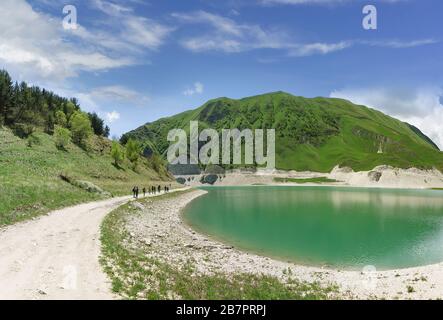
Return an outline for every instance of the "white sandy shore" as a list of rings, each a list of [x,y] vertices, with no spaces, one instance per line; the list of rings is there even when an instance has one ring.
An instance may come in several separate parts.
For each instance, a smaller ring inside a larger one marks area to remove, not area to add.
[[[276,276],[283,281],[287,278],[289,268],[294,278],[307,281],[318,281],[323,285],[338,284],[342,297],[364,299],[370,298],[403,299],[438,299],[443,298],[443,263],[415,268],[384,271],[349,271],[299,265],[294,263],[281,261],[239,250],[229,245],[223,244],[204,235],[197,233],[184,223],[181,217],[181,210],[190,202],[206,192],[197,190],[173,198],[157,201],[144,207],[140,204],[134,203],[143,213],[139,215],[132,215],[128,222],[127,227],[137,247],[146,246],[148,255],[175,265],[182,265],[190,259],[195,260],[198,270],[205,273],[218,272],[232,273],[237,272],[244,272]]]
[[[322,185],[358,187],[393,188],[410,189],[420,189],[443,188],[443,174],[439,171],[435,169],[431,170],[422,170],[415,168],[403,169],[395,168],[388,166],[377,166],[373,170],[356,172],[349,168],[341,168],[337,166],[330,173],[288,171],[274,170],[264,170],[260,169],[255,172],[250,172],[239,170],[230,171],[223,175],[218,175],[223,178],[215,183],[215,185],[225,186],[263,184],[269,185],[276,184],[282,184],[274,182],[274,178],[284,178],[303,179],[321,177],[337,180],[337,182],[331,183],[322,183]],[[198,176],[181,176],[186,179],[191,178],[187,185],[198,187],[201,175]],[[302,185],[317,185],[319,184],[306,183]],[[287,183],[287,185],[298,185],[294,183]]]

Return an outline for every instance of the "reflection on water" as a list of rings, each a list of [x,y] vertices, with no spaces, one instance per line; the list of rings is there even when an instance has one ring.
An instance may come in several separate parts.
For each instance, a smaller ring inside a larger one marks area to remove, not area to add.
[[[358,268],[364,265],[371,264],[381,268],[414,266],[443,261],[443,193],[437,191],[419,190],[393,190],[316,187],[255,187],[224,187],[208,188],[209,193],[193,202],[186,208],[185,217],[192,225],[200,230],[247,249],[269,255],[282,257],[306,263],[339,265]]]

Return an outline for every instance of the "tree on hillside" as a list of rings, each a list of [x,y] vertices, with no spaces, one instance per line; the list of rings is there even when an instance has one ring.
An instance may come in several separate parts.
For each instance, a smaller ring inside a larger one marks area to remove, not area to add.
[[[76,111],[71,117],[69,124],[71,129],[72,138],[73,142],[82,147],[85,147],[87,139],[93,134],[93,130],[88,115],[80,111]]]
[[[73,102],[69,101],[68,101],[63,104],[63,111],[65,114],[67,118],[68,122],[69,122],[72,115],[77,111],[79,111],[79,110]]]
[[[5,124],[6,124],[6,117],[12,105],[12,94],[13,84],[11,78],[7,72],[3,70],[0,70],[0,125]]]
[[[118,142],[114,141],[112,142],[111,153],[111,157],[113,158],[115,165],[116,166],[118,167],[123,159],[124,159],[124,153],[121,146]]]
[[[103,136],[107,138],[109,138],[110,133],[110,129],[109,126],[106,125],[105,127]]]
[[[128,159],[129,160],[130,160],[134,167],[135,168],[138,162],[140,155],[141,147],[139,143],[135,140],[131,139],[130,138],[126,144],[126,155]]]
[[[104,124],[104,120],[102,119],[94,112],[95,113],[88,113],[89,118],[91,122],[92,127],[95,135],[104,136],[105,130]]]
[[[163,160],[161,156],[157,153],[155,151],[150,158],[150,162],[151,166],[156,172],[160,172],[160,171],[164,166],[165,165]]]
[[[68,122],[67,119],[66,114],[61,110],[57,110],[55,114],[55,124],[62,127],[67,127]]]
[[[70,140],[71,132],[66,128],[59,126],[55,126],[54,133],[55,143],[57,148],[60,149],[66,149],[66,147],[68,144]]]

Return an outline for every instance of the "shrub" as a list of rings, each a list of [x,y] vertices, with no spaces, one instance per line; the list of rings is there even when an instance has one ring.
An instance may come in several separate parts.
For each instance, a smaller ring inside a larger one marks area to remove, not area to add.
[[[56,126],[54,132],[55,144],[58,149],[65,149],[66,147],[69,143],[71,134],[69,130],[60,126]]]
[[[55,114],[55,124],[62,127],[67,127],[67,119],[66,115],[62,110],[58,110]]]
[[[23,139],[27,138],[34,133],[35,129],[36,128],[32,125],[30,124],[18,123],[13,126],[13,128],[14,134]]]
[[[115,141],[112,142],[111,152],[111,156],[113,159],[116,166],[119,166],[121,162],[124,158],[124,153],[119,143]]]
[[[126,156],[131,163],[133,164],[134,168],[135,168],[139,159],[141,150],[141,147],[138,142],[132,139],[129,139],[126,145]]]
[[[161,172],[160,171],[164,165],[163,158],[162,160],[161,156],[156,153],[154,153],[150,158],[151,165],[153,169],[157,172]]]
[[[32,147],[32,146],[40,144],[40,142],[41,142],[39,138],[33,134],[31,134],[27,139],[27,145],[28,147]]]
[[[87,139],[93,134],[93,131],[90,120],[87,114],[77,111],[71,116],[70,123],[71,130],[73,142],[82,147],[85,147]]]

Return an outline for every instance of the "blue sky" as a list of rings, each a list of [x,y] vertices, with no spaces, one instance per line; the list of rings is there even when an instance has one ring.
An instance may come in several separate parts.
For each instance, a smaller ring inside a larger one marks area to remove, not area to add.
[[[279,90],[308,97],[321,96],[340,97],[371,106],[416,125],[443,147],[443,108],[442,104],[443,64],[442,54],[443,2],[436,0],[383,0],[375,1],[343,0],[188,0],[184,1],[100,0],[83,1],[77,0],[2,0],[0,4],[0,66],[10,71],[15,79],[23,80],[52,89],[61,94],[78,97],[85,110],[97,112],[110,123],[112,134],[119,135],[149,121],[199,106],[209,99],[222,96],[237,98]],[[378,30],[364,30],[362,8],[368,4],[376,5],[378,15]],[[78,29],[64,30],[62,9],[69,3],[77,8]]]

